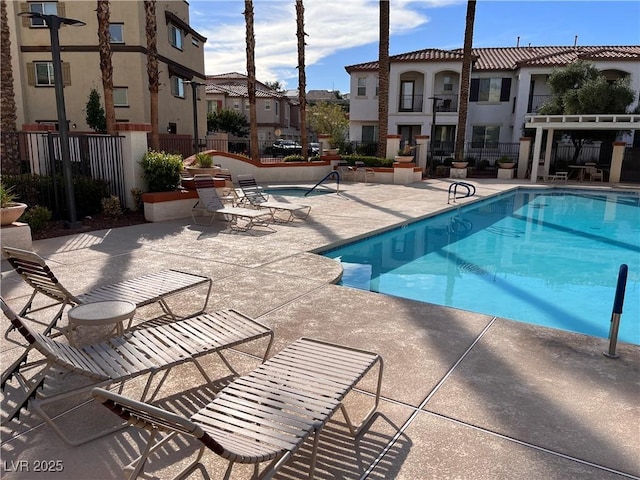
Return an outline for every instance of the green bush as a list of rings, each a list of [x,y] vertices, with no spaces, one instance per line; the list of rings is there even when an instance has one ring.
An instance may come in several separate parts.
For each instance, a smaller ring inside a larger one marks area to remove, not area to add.
[[[203,152],[202,152],[195,154],[196,166],[203,168],[211,168],[213,165],[213,157],[210,155]]]
[[[299,154],[295,154],[293,155],[289,155],[283,158],[283,162],[303,162],[305,161],[303,156]]]
[[[350,165],[354,166],[356,161],[360,161],[364,162],[365,166],[370,167],[393,167],[393,159],[385,159],[373,156],[351,155],[342,155],[341,157],[343,161],[345,161]]]
[[[183,160],[181,155],[149,150],[145,154],[140,162],[143,170],[143,176],[149,192],[155,192],[172,191],[177,190],[180,183],[180,173],[183,167]]]
[[[42,230],[52,218],[52,212],[47,207],[36,205],[26,210],[24,214],[21,216],[20,220],[28,224],[33,232],[36,232]]]
[[[134,205],[133,207],[133,211],[142,211],[144,208],[144,203],[142,200],[142,195],[143,193],[141,189],[137,188],[132,188],[131,190],[131,194],[133,198]]]
[[[30,206],[41,205],[52,211],[56,217],[64,216],[64,210],[66,202],[65,183],[61,174],[53,178],[47,175],[25,174],[18,175],[3,175],[3,182],[8,186],[13,186],[14,192],[22,202]],[[73,175],[74,195],[78,217],[94,214],[101,211],[101,199],[109,195],[108,185],[107,181],[86,176]],[[56,190],[58,198],[58,210],[56,206]]]

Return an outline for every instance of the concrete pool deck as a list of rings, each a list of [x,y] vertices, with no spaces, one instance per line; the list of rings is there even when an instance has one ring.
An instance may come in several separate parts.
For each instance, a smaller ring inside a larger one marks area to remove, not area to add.
[[[258,229],[251,235],[226,232],[222,221],[210,227],[192,225],[190,219],[148,224],[35,241],[34,250],[44,257],[58,278],[72,293],[171,267],[211,276],[214,286],[208,309],[235,308],[270,326],[276,334],[272,354],[301,336],[324,339],[381,353],[385,366],[380,413],[356,441],[349,436],[339,412],[322,434],[315,479],[527,478],[640,479],[640,345],[618,344],[619,360],[606,359],[607,340],[520,323],[484,315],[347,288],[332,283],[341,273],[335,262],[309,252],[445,209],[450,181],[433,179],[407,186],[347,183],[341,186],[341,196],[327,195],[303,199],[313,208],[307,220],[277,226],[275,234]],[[43,478],[35,469],[47,461],[53,469],[46,478],[97,479],[122,478],[122,466],[134,459],[145,435],[130,428],[79,447],[67,447],[33,411],[23,411],[19,419],[2,427],[2,479]],[[192,367],[179,367],[164,385],[158,404],[188,415],[214,395]],[[168,478],[181,468],[172,462],[195,450],[194,442],[177,439],[149,463],[150,478]],[[103,408],[91,403],[65,416],[64,425],[69,434],[94,431],[99,423],[116,419]],[[31,289],[2,261],[2,296],[17,310],[26,302]],[[274,478],[305,478],[308,470],[308,444]],[[468,180],[477,186],[477,197],[485,197],[518,185],[517,181]],[[226,462],[208,451],[202,460],[210,478],[222,478]],[[4,338],[1,344],[3,370],[23,350]],[[230,358],[243,371],[258,365],[255,357],[239,353]],[[185,310],[200,298],[182,295],[171,299],[176,308]],[[219,378],[229,374],[213,356],[204,365]],[[370,400],[357,393],[348,401],[359,412]],[[141,321],[159,315],[153,307],[138,310]],[[1,404],[4,412],[16,382],[9,383]],[[74,399],[57,406],[62,413],[79,402]],[[246,467],[239,467],[233,478],[248,478]],[[67,387],[77,379],[71,375],[57,380]],[[371,392],[374,384],[365,380],[362,392]],[[190,478],[209,478],[203,471],[195,471]],[[141,386],[138,380],[127,383],[127,390]],[[87,342],[95,332],[84,331]],[[3,333],[8,321],[3,315]]]

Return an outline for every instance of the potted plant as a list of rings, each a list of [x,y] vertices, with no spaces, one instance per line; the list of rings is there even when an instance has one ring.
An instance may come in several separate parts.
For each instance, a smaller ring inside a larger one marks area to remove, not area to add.
[[[497,161],[499,168],[504,169],[512,169],[516,166],[516,162],[514,162],[506,156],[503,156]]]
[[[395,162],[405,163],[409,163],[414,161],[414,157],[413,150],[417,147],[412,147],[408,144],[401,148],[398,153],[394,158]]]
[[[18,220],[27,208],[26,204],[17,202],[14,200],[18,197],[13,192],[13,187],[7,187],[0,181],[0,225],[4,226],[9,225]]]
[[[219,167],[213,165],[213,157],[209,153],[205,152],[200,152],[195,155],[194,160],[191,165],[186,166],[186,170],[192,175],[199,174],[207,174],[213,176],[221,170]]]

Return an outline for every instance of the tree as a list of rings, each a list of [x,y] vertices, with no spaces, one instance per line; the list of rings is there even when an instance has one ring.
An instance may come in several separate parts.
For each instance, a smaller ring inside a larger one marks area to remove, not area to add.
[[[624,114],[635,99],[635,93],[631,87],[629,77],[623,77],[611,82],[591,63],[583,61],[577,61],[565,67],[555,69],[550,76],[548,82],[552,94],[551,99],[543,104],[537,112],[541,115],[614,114]],[[619,132],[608,130],[601,131],[589,130],[558,131],[558,134],[569,136],[575,148],[572,163],[576,161],[585,142],[594,140],[613,141]]]
[[[20,173],[20,165],[19,148],[16,121],[17,121],[13,73],[11,67],[11,46],[9,26],[7,19],[7,5],[5,0],[0,1],[0,38],[1,42],[0,55],[0,87],[2,94],[0,98],[0,157],[2,160],[2,173]]]
[[[96,88],[92,88],[86,106],[86,122],[88,126],[96,132],[103,133],[107,130],[105,111],[100,102],[100,95]]]
[[[265,85],[269,88],[278,92],[283,92],[284,88],[282,82],[281,82],[277,80],[275,81],[269,81],[265,82]]]
[[[463,52],[463,61],[461,78],[458,123],[456,131],[455,156],[456,161],[462,162],[464,157],[464,149],[468,111],[468,106],[470,79],[472,64],[472,53],[473,35],[476,4],[476,0],[468,0],[467,6]],[[435,134],[435,125],[433,129]],[[432,138],[432,142],[436,139]]]
[[[308,144],[306,126],[306,83],[305,60],[305,47],[304,16],[304,8],[302,0],[296,0],[297,37],[298,43],[298,84],[300,111],[300,125],[302,152],[303,158],[308,162]]]
[[[232,109],[221,109],[207,115],[207,131],[215,131],[226,132],[238,137],[246,137],[249,133],[249,123],[244,115]]]
[[[379,62],[378,79],[379,83],[378,102],[378,139],[377,156],[380,158],[387,158],[388,114],[389,90],[389,0],[380,0],[379,5]]]
[[[254,19],[253,0],[245,0],[245,9],[244,13],[246,25],[247,78],[250,115],[250,158],[256,161],[259,160],[258,138],[257,125],[256,96],[255,50]]]
[[[159,150],[159,131],[158,108],[159,79],[158,64],[157,39],[156,0],[144,0],[145,20],[145,31],[147,43],[147,69],[150,97],[150,115],[151,131],[149,148],[153,150]]]
[[[97,0],[97,9],[98,33],[99,47],[100,65],[104,97],[104,105],[106,120],[106,132],[112,136],[115,132],[115,112],[113,94],[113,73],[111,43],[111,37],[109,28],[110,18],[109,0]]]
[[[341,106],[336,104],[332,104],[322,101],[308,108],[308,118],[310,127],[316,132],[322,134],[326,134],[330,136],[330,142],[333,147],[340,147],[344,145],[349,122],[345,113]]]

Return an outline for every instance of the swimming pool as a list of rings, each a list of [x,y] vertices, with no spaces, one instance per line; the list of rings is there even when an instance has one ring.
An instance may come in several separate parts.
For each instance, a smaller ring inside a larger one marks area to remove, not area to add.
[[[311,187],[307,188],[295,187],[272,187],[268,188],[264,188],[264,192],[271,195],[275,195],[297,197],[305,197],[305,193],[308,192]],[[316,196],[334,193],[337,193],[332,190],[328,190],[324,188],[316,188],[306,196]]]
[[[343,285],[580,333],[607,338],[619,268],[624,262],[629,269],[624,306],[619,335],[619,341],[640,344],[640,195],[630,193],[556,189],[521,189],[469,205],[334,249],[322,252],[325,256],[339,260],[344,268]]]

